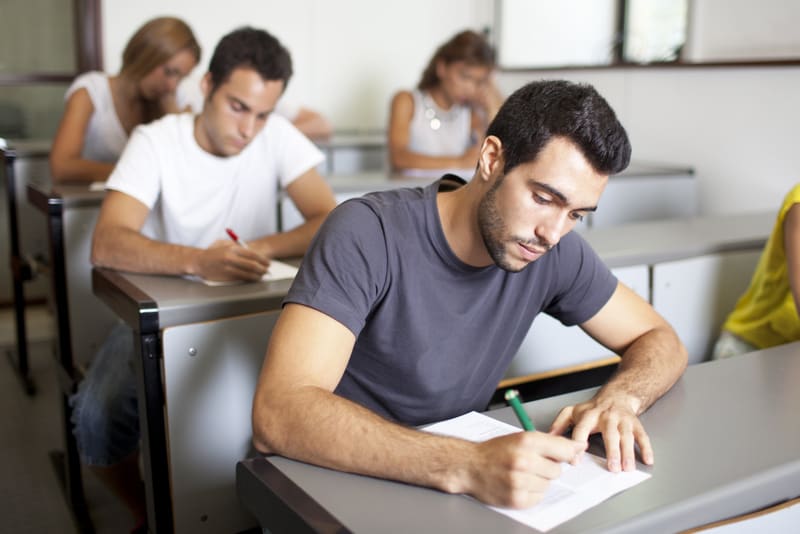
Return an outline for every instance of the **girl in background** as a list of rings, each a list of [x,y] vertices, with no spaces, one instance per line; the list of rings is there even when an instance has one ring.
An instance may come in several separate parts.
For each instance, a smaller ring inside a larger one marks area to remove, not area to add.
[[[490,78],[495,65],[495,51],[481,34],[467,30],[457,34],[438,48],[425,69],[415,91],[399,91],[392,99],[388,135],[390,161],[393,170],[426,169],[473,169],[476,165],[480,144],[487,126],[503,102],[503,98]]]
[[[106,180],[123,149],[131,132],[137,125],[150,122],[168,113],[180,111],[176,95],[178,84],[200,61],[201,49],[190,27],[179,18],[161,17],[146,22],[129,40],[123,52],[122,68],[115,77],[98,71],[87,72],[77,77],[67,91],[65,111],[54,139],[50,155],[51,174],[55,182],[78,181],[89,182]]]

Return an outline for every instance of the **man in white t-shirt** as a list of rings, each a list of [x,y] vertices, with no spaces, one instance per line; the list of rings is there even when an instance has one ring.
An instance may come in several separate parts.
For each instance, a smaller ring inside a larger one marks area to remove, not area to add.
[[[302,256],[319,226],[336,203],[330,189],[316,170],[325,156],[285,118],[271,114],[292,73],[290,54],[274,37],[261,30],[243,28],[226,35],[217,46],[202,84],[205,101],[200,115],[173,114],[135,130],[110,177],[94,235],[92,254],[93,265],[133,272],[198,276],[213,281],[259,280],[269,268],[270,258]],[[135,382],[132,368],[133,344],[131,331],[124,324],[115,329],[93,360],[87,376],[72,400],[74,429],[81,457],[125,503],[140,526],[144,524],[145,507],[138,467],[139,432]],[[293,230],[277,232],[278,189],[284,190],[306,220]],[[248,243],[247,249],[226,238],[225,229],[230,227]]]

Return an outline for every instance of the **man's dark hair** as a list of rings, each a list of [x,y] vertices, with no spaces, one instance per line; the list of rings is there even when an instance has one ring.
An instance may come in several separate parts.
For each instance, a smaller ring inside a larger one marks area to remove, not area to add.
[[[224,36],[217,45],[212,56],[209,67],[212,84],[212,93],[229,78],[234,69],[243,67],[255,70],[265,80],[284,82],[284,91],[292,75],[292,64],[290,55],[286,48],[273,36],[266,31],[249,27],[242,27]]]
[[[532,82],[515,91],[504,103],[489,126],[486,134],[498,137],[502,143],[504,159],[504,174],[521,164],[535,160],[541,149],[553,138],[562,137],[574,143],[597,172],[615,174],[625,169],[630,161],[631,147],[626,131],[605,99],[590,85],[559,80]]]

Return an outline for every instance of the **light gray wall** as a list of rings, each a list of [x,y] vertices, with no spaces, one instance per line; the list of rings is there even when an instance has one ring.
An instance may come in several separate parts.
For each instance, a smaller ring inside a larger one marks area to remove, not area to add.
[[[197,83],[206,69],[215,44],[225,34],[237,27],[247,24],[266,29],[279,38],[292,54],[295,73],[285,96],[290,100],[324,112],[338,129],[367,128],[383,128],[387,117],[390,96],[397,90],[414,86],[424,66],[436,47],[456,32],[466,28],[481,28],[492,23],[493,2],[485,0],[422,0],[386,1],[354,0],[227,0],[222,4],[196,2],[192,0],[141,0],[133,3],[108,0],[102,2],[104,57],[106,71],[118,72],[125,42],[142,23],[157,15],[173,15],[181,17],[192,27],[203,48],[202,65],[193,72],[188,83]]]
[[[292,51],[297,73],[290,85],[286,98],[318,109],[330,117],[337,128],[385,128],[389,100],[395,90],[413,86],[434,47],[460,28],[494,26],[494,2],[487,0],[411,0],[404,2],[376,2],[369,0],[297,0],[293,2],[229,0],[223,9],[188,0],[122,2],[103,1],[104,48],[107,71],[118,69],[122,47],[129,36],[144,21],[159,14],[178,14],[193,26],[204,47],[203,68],[194,70],[192,84],[201,76],[216,40],[229,30],[246,22],[272,30]],[[800,124],[800,67],[767,68],[615,69],[587,71],[530,71],[498,74],[498,83],[508,93],[532,79],[560,77],[592,83],[610,100],[630,132],[636,159],[691,165],[697,170],[701,213],[721,213],[777,209],[783,195],[800,176],[800,153],[795,125]],[[751,9],[766,8],[794,17],[797,12],[791,0],[769,0],[750,3]],[[708,20],[713,9],[723,9],[729,4],[719,0],[695,0],[695,10],[701,8],[700,20]],[[705,34],[694,25],[691,36],[694,46],[701,46]],[[752,12],[741,14],[742,1],[737,0],[735,11],[752,23]],[[707,37],[720,43],[719,30]],[[730,29],[731,43],[740,37]]]

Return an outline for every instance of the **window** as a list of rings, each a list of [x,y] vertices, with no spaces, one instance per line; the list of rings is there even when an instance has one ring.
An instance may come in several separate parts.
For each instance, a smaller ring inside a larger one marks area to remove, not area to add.
[[[3,29],[0,33],[0,137],[12,139],[51,139],[63,111],[63,96],[67,86],[79,72],[100,67],[99,56],[100,50],[96,22],[99,18],[99,0],[3,0]]]

